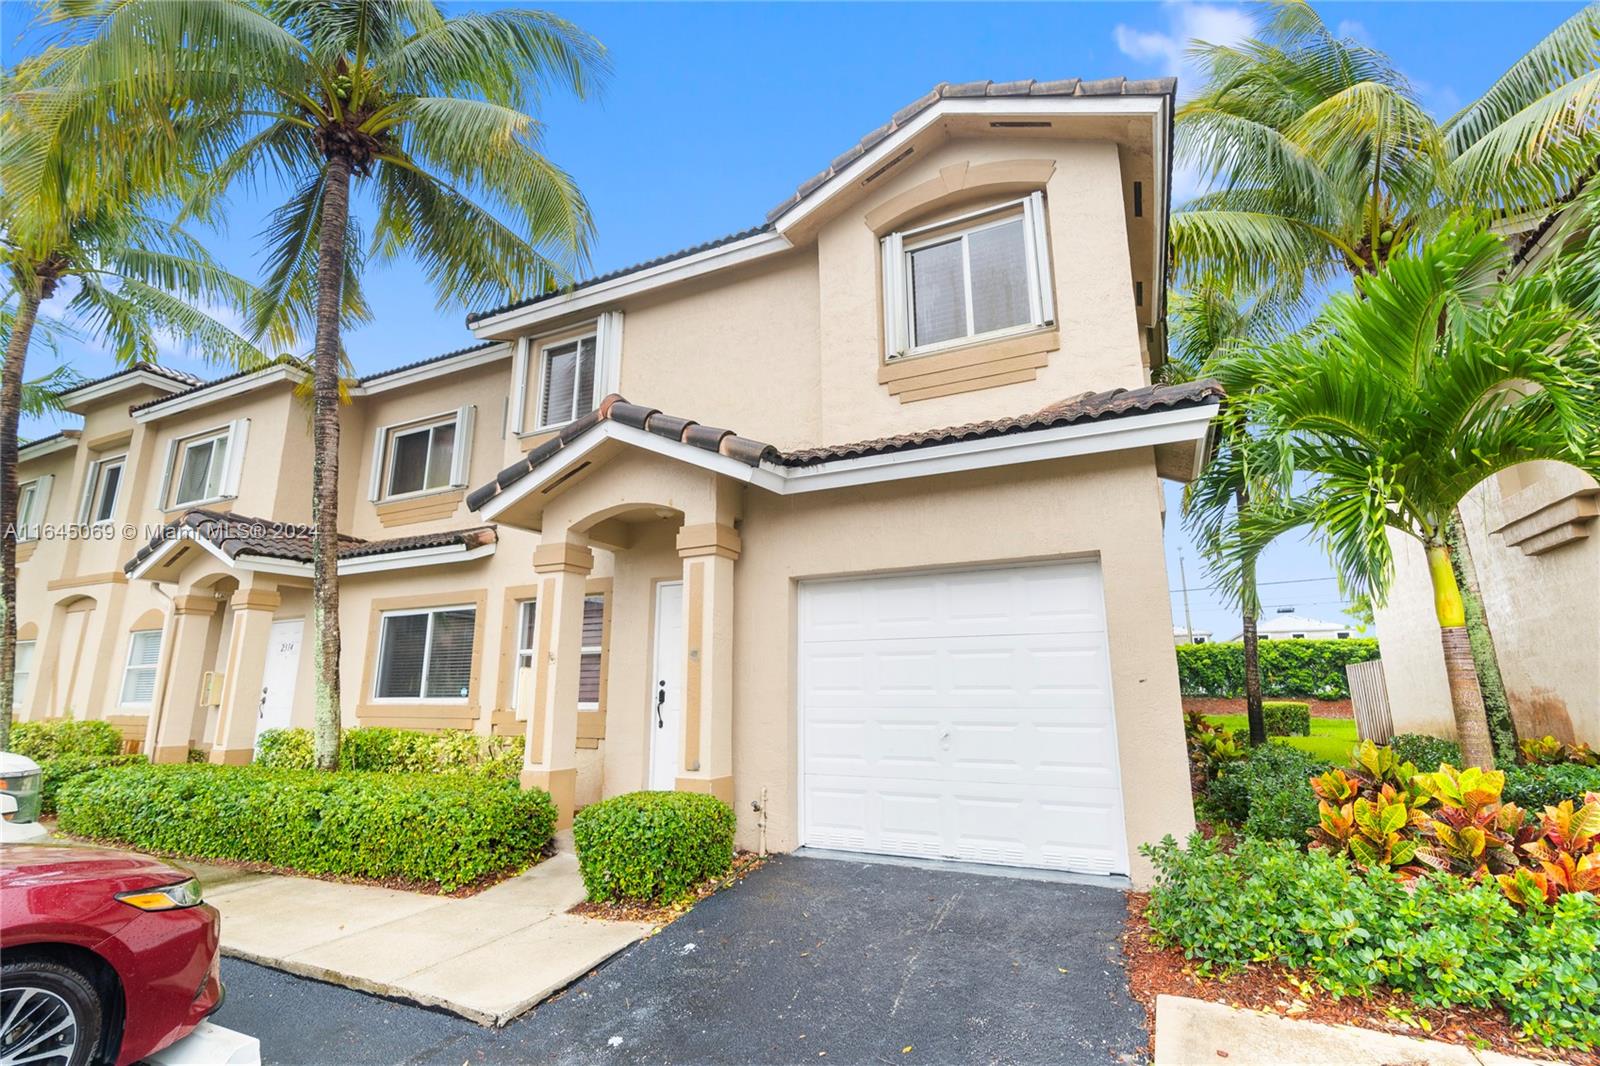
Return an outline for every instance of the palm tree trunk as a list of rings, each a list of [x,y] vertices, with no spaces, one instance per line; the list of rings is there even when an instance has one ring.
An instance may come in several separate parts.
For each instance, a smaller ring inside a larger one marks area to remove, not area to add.
[[[1252,747],[1267,743],[1259,662],[1258,613],[1259,606],[1255,602],[1255,564],[1251,561],[1242,576],[1244,587],[1250,594],[1244,597],[1245,605],[1242,611],[1242,634],[1244,665],[1244,684],[1249,740]],[[1236,494],[1236,506],[1239,514],[1245,514],[1250,499],[1245,489],[1240,488]]]
[[[339,424],[340,321],[351,171],[350,160],[337,156],[329,159],[321,208],[317,273],[317,294],[313,381],[313,608],[315,636],[315,765],[318,770],[338,770],[341,725],[339,595],[337,567],[338,529]]]
[[[1457,731],[1457,738],[1465,764],[1491,769],[1496,765],[1488,727],[1486,710],[1465,622],[1464,606],[1447,545],[1441,541],[1425,545],[1435,600],[1436,616],[1440,624],[1446,674]]]
[[[0,750],[7,750],[13,713],[16,634],[17,537],[19,532],[17,466],[19,445],[18,432],[26,356],[40,303],[36,286],[24,286],[0,374],[0,534],[0,628]]]

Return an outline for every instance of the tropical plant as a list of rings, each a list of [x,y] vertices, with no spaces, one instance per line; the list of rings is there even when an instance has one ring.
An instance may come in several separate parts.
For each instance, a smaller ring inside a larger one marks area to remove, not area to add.
[[[360,305],[354,282],[363,258],[351,205],[352,186],[359,183],[373,203],[369,252],[381,260],[414,254],[443,304],[471,303],[546,291],[568,280],[587,250],[590,214],[571,178],[540,153],[540,125],[528,112],[547,88],[563,87],[583,96],[606,63],[603,47],[565,20],[529,9],[447,14],[437,2],[216,0],[202,4],[163,0],[61,0],[57,12],[88,39],[78,77],[103,98],[178,116],[199,116],[209,175],[193,202],[204,207],[242,178],[272,176],[290,191],[266,230],[269,306],[292,305],[314,325],[312,515],[317,767],[336,769],[339,756],[339,632],[336,564],[341,316]]]
[[[1537,868],[1522,867],[1509,874],[1497,874],[1497,880],[1507,897],[1518,906],[1526,907],[1538,902],[1553,902],[1563,894],[1586,891],[1600,896],[1600,793],[1587,793],[1580,805],[1567,800],[1545,808],[1536,829],[1518,846],[1537,864]]]
[[[1494,755],[1445,529],[1462,497],[1500,469],[1533,460],[1557,460],[1600,472],[1600,349],[1594,321],[1558,299],[1559,269],[1500,280],[1510,258],[1503,240],[1472,220],[1457,217],[1429,243],[1393,256],[1379,273],[1358,279],[1356,292],[1333,295],[1313,326],[1297,336],[1240,354],[1261,387],[1239,399],[1282,457],[1276,469],[1295,472],[1296,484],[1284,473],[1281,503],[1253,510],[1226,551],[1234,567],[1243,568],[1273,537],[1307,525],[1326,546],[1345,586],[1381,602],[1394,576],[1389,531],[1419,540],[1426,551],[1458,736],[1467,763],[1492,768]]]
[[[1518,857],[1511,851],[1516,831],[1522,827],[1526,814],[1515,804],[1500,802],[1505,777],[1501,771],[1468,767],[1459,770],[1445,763],[1436,772],[1415,775],[1421,791],[1435,804],[1418,826],[1429,839],[1418,854],[1431,866],[1461,875],[1478,876],[1491,871],[1515,867]]]

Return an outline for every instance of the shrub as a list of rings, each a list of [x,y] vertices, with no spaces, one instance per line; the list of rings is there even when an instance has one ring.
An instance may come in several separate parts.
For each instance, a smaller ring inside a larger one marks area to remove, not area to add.
[[[1596,753],[1586,743],[1568,744],[1551,735],[1540,738],[1527,738],[1519,741],[1518,748],[1522,763],[1529,765],[1558,765],[1564,763],[1572,763],[1589,766],[1600,765],[1600,753]]]
[[[644,791],[625,794],[586,807],[575,817],[573,831],[581,872],[590,900],[601,901],[624,899],[669,903],[686,895],[699,881],[725,873],[732,864],[735,815],[731,807],[714,797],[697,793]]]
[[[1425,734],[1399,734],[1392,737],[1389,746],[1402,761],[1412,763],[1421,770],[1431,771],[1446,763],[1459,767],[1463,761],[1459,745],[1453,741]]]
[[[1243,757],[1247,746],[1246,737],[1241,733],[1210,722],[1200,712],[1186,712],[1184,716],[1185,734],[1191,769],[1191,779],[1196,791],[1206,791],[1224,766]]]
[[[340,750],[340,769],[358,772],[407,773],[470,773],[505,780],[515,780],[521,771],[523,736],[484,736],[460,730],[429,732],[381,727],[362,727],[342,732]],[[263,732],[254,764],[271,769],[312,769],[314,765],[314,736],[309,729],[270,730]]]
[[[1308,703],[1292,701],[1263,701],[1263,714],[1267,735],[1272,736],[1310,736],[1310,708]]]
[[[1344,665],[1379,658],[1376,640],[1360,638],[1340,640],[1302,640],[1262,641],[1258,647],[1263,694],[1269,697],[1313,697],[1323,699],[1342,699],[1350,696]],[[1243,644],[1239,643],[1210,643],[1197,645],[1184,645],[1176,647],[1182,695],[1198,697],[1241,698],[1244,694]]]
[[[1243,759],[1225,766],[1210,790],[1210,798],[1222,814],[1248,836],[1289,841],[1298,845],[1306,844],[1308,831],[1318,821],[1318,802],[1309,783],[1310,777],[1328,768],[1328,764],[1301,750],[1282,744],[1270,743],[1251,749]]]
[[[517,869],[534,861],[551,837],[557,812],[549,794],[462,775],[342,773],[178,764],[114,769],[68,781],[59,796],[60,829],[70,834],[197,860],[224,859],[264,863],[303,872],[435,884],[447,892],[494,873]]]
[[[1526,1035],[1553,1046],[1589,1048],[1600,1042],[1600,981],[1596,981],[1591,960],[1600,947],[1600,900],[1587,893],[1564,895],[1553,905],[1537,903],[1519,911],[1493,883],[1434,873],[1410,881],[1387,870],[1357,871],[1339,855],[1300,852],[1283,843],[1245,839],[1229,852],[1197,836],[1183,849],[1170,838],[1144,851],[1154,860],[1158,874],[1147,916],[1157,939],[1180,946],[1189,958],[1203,960],[1202,972],[1233,971],[1255,962],[1276,962],[1301,971],[1334,996],[1363,994],[1382,983],[1429,1007],[1503,1007]]]
[[[122,752],[123,739],[119,730],[108,722],[101,720],[78,721],[70,718],[60,718],[14,723],[10,735],[10,751],[40,761],[70,755],[93,756],[115,756]]]
[[[1588,792],[1600,790],[1600,768],[1568,763],[1546,766],[1511,767],[1505,771],[1505,782],[1502,792],[1503,799],[1531,811],[1540,811],[1547,806],[1554,806],[1565,800],[1577,800]]]
[[[146,757],[138,754],[90,755],[69,754],[50,759],[40,760],[41,776],[41,814],[51,814],[56,811],[58,791],[63,783],[84,774],[107,768],[147,763]]]

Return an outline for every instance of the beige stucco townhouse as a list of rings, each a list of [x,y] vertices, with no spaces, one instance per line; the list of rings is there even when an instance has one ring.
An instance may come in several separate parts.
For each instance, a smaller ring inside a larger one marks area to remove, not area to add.
[[[567,291],[468,317],[477,345],[360,379],[344,416],[341,575],[345,722],[526,734],[525,783],[549,789],[568,818],[575,805],[641,788],[707,791],[734,804],[741,844],[886,853],[1144,877],[1138,844],[1193,828],[1162,546],[1161,479],[1189,480],[1199,469],[1220,395],[1215,385],[1151,386],[1162,357],[1172,82],[1108,80],[940,85],[847,150],[752,229],[585,282]],[[39,526],[22,567],[23,713],[105,716],[157,759],[249,760],[259,729],[311,723],[308,541],[310,442],[295,368],[278,367],[204,383],[143,366],[67,394],[84,427],[24,450],[27,517]]]

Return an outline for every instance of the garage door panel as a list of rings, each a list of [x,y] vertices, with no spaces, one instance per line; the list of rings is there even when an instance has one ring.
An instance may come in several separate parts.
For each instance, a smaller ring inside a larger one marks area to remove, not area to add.
[[[1103,872],[1126,871],[1114,721],[1098,570],[1094,564],[1076,563],[955,573],[910,575],[803,586],[800,636],[805,842],[812,846]]]

